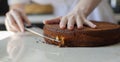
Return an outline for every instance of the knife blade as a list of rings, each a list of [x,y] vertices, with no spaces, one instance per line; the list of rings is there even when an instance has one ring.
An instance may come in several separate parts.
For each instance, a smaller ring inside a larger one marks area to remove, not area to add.
[[[40,28],[35,26],[36,27],[32,26],[26,26],[25,29],[26,30],[28,31],[41,37],[44,38],[54,41],[58,42],[62,42],[60,40],[52,38],[49,37],[44,35],[43,32],[44,31]]]

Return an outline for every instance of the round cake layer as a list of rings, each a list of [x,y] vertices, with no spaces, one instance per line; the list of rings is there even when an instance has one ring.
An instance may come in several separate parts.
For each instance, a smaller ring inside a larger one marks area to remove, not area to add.
[[[77,29],[77,28],[76,26],[74,30],[63,29],[65,30],[60,29],[58,24],[46,25],[44,27],[44,35],[45,35],[52,38],[59,39],[61,42],[52,41],[47,39],[45,39],[46,43],[52,44],[60,46],[73,47],[85,46],[87,47],[98,46],[102,46],[114,44],[120,42],[120,26],[118,25],[106,22],[92,22],[97,25],[97,28],[94,29],[86,26],[85,25],[83,29]]]

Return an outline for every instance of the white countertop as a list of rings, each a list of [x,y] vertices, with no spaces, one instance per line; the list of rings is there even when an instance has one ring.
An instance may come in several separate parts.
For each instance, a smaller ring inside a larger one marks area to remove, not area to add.
[[[12,60],[15,60],[17,62],[120,62],[120,44],[110,45],[112,46],[96,47],[86,47],[70,48],[60,48],[56,46],[51,45],[43,43],[41,43],[41,41],[45,41],[44,40],[37,36],[27,32],[25,33],[21,33],[14,35],[12,35],[14,34],[9,32],[3,31],[2,32],[1,30],[0,35],[1,33],[0,38],[2,37],[2,39],[0,39],[0,62],[12,62],[10,58],[10,57],[15,58]],[[6,51],[6,47],[8,52],[9,50],[9,55]]]

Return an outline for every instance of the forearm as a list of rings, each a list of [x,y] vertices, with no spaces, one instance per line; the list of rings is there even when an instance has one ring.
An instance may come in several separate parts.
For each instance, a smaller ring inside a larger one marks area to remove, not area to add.
[[[78,4],[76,5],[75,10],[76,8],[78,12],[81,11],[85,14],[86,18],[94,9],[101,1],[102,0],[80,0]]]

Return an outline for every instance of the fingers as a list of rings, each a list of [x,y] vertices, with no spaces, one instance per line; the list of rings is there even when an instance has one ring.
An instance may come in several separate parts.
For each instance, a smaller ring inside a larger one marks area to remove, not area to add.
[[[15,32],[24,32],[24,26],[25,22],[29,27],[31,25],[30,21],[28,19],[25,14],[25,13],[20,10],[16,9],[13,9],[9,11],[6,15],[5,23],[7,30]]]
[[[26,26],[31,26],[31,23],[25,14],[26,13],[21,12],[21,17],[23,17],[23,21],[28,25]]]
[[[11,28],[11,26],[9,24],[8,20],[6,18],[5,21],[6,28],[8,31],[17,32],[16,29]]]
[[[75,22],[77,24],[77,28],[80,29],[84,28],[83,27],[83,24],[85,24],[92,28],[96,28],[96,25],[91,22],[92,21],[87,20],[83,14],[80,15],[68,16],[63,17],[60,22],[60,28],[64,29],[64,27],[65,29],[67,24],[67,29],[72,30],[74,29]]]
[[[16,9],[15,9],[19,14],[20,15],[23,22],[27,24],[24,25],[31,26],[31,24],[25,13],[23,9],[19,8],[18,8]]]
[[[10,31],[10,28],[8,24],[9,24],[6,18],[5,21],[5,25],[7,30]]]
[[[61,17],[56,17],[58,18],[55,18],[48,20],[43,21],[44,24],[58,24],[60,21]]]
[[[9,26],[15,30],[20,32],[20,30],[14,19],[11,15],[12,14],[7,13],[6,16],[6,21],[8,21]]]
[[[85,24],[92,28],[96,28],[96,25],[91,22],[87,20],[83,21],[85,22]]]
[[[78,16],[76,16],[76,21],[77,27],[78,29],[82,29],[83,28],[83,24],[82,19],[83,21],[82,17]]]
[[[74,29],[75,24],[76,24],[78,29],[82,29],[84,27],[83,24],[85,24],[92,28],[96,28],[96,25],[94,24],[90,21],[86,19],[84,15],[80,14],[82,15],[77,15],[65,16],[61,18],[60,17],[48,20],[46,20],[42,23],[47,24],[54,24],[59,23],[59,25],[61,29],[65,29],[67,26],[67,29],[72,30]]]
[[[73,30],[75,22],[74,16],[70,16],[72,17],[69,17],[67,25],[67,29],[72,30]]]
[[[65,16],[52,19],[48,20],[46,20],[42,23],[47,24],[54,24],[59,23],[59,27],[62,29],[65,29],[67,26],[67,29],[72,30],[74,29],[75,24],[76,24],[78,29],[82,29],[84,26],[84,24],[92,28],[96,28],[96,25],[94,24],[90,21],[86,19],[86,17],[83,12],[75,13],[76,12],[73,12],[69,13],[69,14]]]
[[[24,24],[22,19],[20,15],[17,11],[13,10],[10,11],[12,12],[10,12],[16,22],[16,23],[19,27],[21,32],[24,32]]]
[[[96,25],[94,24],[90,21],[85,18],[84,14],[81,14],[84,24],[85,24],[92,28],[96,28]]]
[[[62,17],[62,18],[59,25],[61,29],[65,29],[66,27],[66,25],[68,21],[66,16]]]

